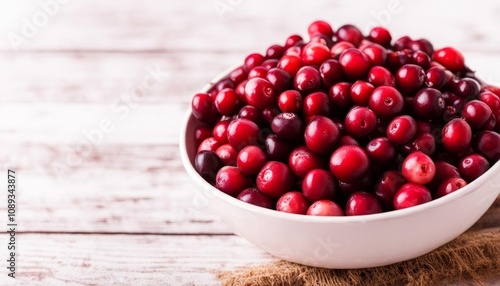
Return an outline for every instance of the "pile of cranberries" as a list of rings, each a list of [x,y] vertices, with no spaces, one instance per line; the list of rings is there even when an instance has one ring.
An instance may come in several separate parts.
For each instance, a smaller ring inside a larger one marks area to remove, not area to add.
[[[319,216],[364,215],[412,207],[452,193],[479,177],[500,159],[500,89],[481,82],[465,64],[463,55],[454,48],[447,47],[436,50],[427,39],[414,40],[405,35],[392,43],[390,33],[383,27],[373,28],[366,37],[354,25],[344,25],[335,31],[325,21],[314,21],[308,28],[309,42],[298,35],[289,36],[284,45],[271,45],[264,54],[252,53],[245,58],[244,63],[218,82],[206,93],[197,93],[192,100],[192,115],[204,124],[196,130],[194,136],[198,147],[194,167],[202,177],[221,191],[247,203],[284,212]]]

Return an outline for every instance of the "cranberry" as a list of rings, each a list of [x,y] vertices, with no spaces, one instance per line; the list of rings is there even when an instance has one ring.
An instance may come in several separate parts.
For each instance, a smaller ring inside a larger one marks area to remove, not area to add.
[[[401,168],[402,170],[402,174],[409,182],[423,185],[431,182],[435,175],[436,169],[434,163],[430,157],[419,151],[410,154],[404,161]]]
[[[346,109],[350,107],[352,103],[351,102],[351,96],[350,91],[351,87],[350,83],[345,82],[341,82],[332,86],[329,90],[328,96],[332,105],[343,109]]]
[[[214,102],[217,109],[220,114],[228,116],[234,115],[238,110],[239,104],[239,98],[235,91],[233,89],[227,88],[218,92],[217,96],[215,98]]]
[[[396,89],[392,87],[388,86],[380,86],[375,89],[370,97],[369,102],[369,107],[379,118],[384,119],[390,119],[397,115],[403,110],[404,102],[403,98],[400,92]]]
[[[424,133],[420,134],[419,135],[417,130],[417,135],[414,139],[412,143],[413,151],[420,151],[425,154],[429,156],[433,155],[436,149],[436,145],[435,140],[433,135],[429,133]]]
[[[245,87],[248,81],[247,78],[237,85],[235,91],[238,96],[240,100],[243,104],[247,104],[246,98],[245,95]]]
[[[339,205],[332,201],[328,200],[319,200],[312,204],[308,209],[306,214],[308,215],[317,216],[343,216],[344,214],[343,210],[342,209]]]
[[[374,178],[372,172],[369,171],[366,176],[365,176],[360,180],[353,183],[348,183],[340,181],[338,181],[338,186],[340,190],[340,194],[342,195],[342,199],[346,199],[352,194],[356,192],[360,192],[365,191],[372,188],[373,186]]]
[[[352,80],[364,78],[368,72],[370,67],[369,62],[366,56],[362,52],[357,49],[352,48],[346,50],[340,55],[339,62],[345,75]]]
[[[224,144],[217,148],[215,152],[219,157],[225,166],[235,166],[236,164],[236,160],[238,152],[230,145],[228,144]]]
[[[285,71],[279,68],[271,68],[267,73],[266,78],[273,86],[275,91],[279,93],[292,87],[292,79],[290,75]]]
[[[366,149],[368,155],[373,163],[379,166],[387,166],[391,164],[394,160],[396,158],[397,154],[396,150],[393,144],[385,137],[380,137],[372,140],[367,144]]]
[[[305,129],[304,136],[305,142],[308,148],[313,151],[322,154],[330,154],[335,148],[340,138],[340,134],[339,130],[337,126],[333,121],[326,117],[321,116],[317,116],[309,122]]]
[[[296,214],[301,214],[305,215],[309,207],[309,203],[302,193],[298,192],[287,192],[280,197],[278,201],[276,206],[276,210],[278,211]]]
[[[458,166],[460,173],[464,179],[468,182],[474,181],[488,170],[490,166],[488,160],[482,156],[478,154],[471,154],[461,159]]]
[[[320,73],[317,69],[310,66],[303,66],[297,73],[294,80],[294,84],[296,89],[300,91],[313,91],[319,89],[321,86],[321,78]]]
[[[410,64],[414,62],[410,53],[405,51],[397,51],[395,52],[391,52],[387,54],[386,66],[392,71],[396,71],[402,66],[406,64]]]
[[[446,81],[446,73],[444,69],[439,67],[432,67],[427,70],[426,75],[426,79],[425,83],[428,87],[433,88],[440,89],[445,85]]]
[[[224,89],[228,88],[233,89],[235,88],[235,84],[229,78],[225,78],[216,83],[216,88],[214,89],[218,92]]]
[[[432,54],[433,56],[434,50],[433,46],[428,40],[424,39],[418,39],[420,40],[412,41],[409,44],[409,48],[414,51],[421,51],[431,56]]]
[[[327,22],[320,20],[319,20],[312,22],[308,27],[308,33],[310,37],[311,37],[318,34],[324,35],[329,37],[333,37],[334,33],[331,26]]]
[[[304,64],[305,65],[320,65],[325,61],[331,58],[331,56],[330,49],[325,45],[318,43],[308,43],[302,50],[302,52],[301,57]]]
[[[270,161],[264,165],[260,171],[257,176],[256,183],[259,190],[265,194],[271,197],[276,199],[285,193],[290,191],[293,187],[294,183],[294,179],[292,174],[289,168],[286,164],[280,162],[274,161]]]
[[[299,45],[303,43],[303,38],[299,35],[292,35],[288,37],[286,41],[285,48],[288,48],[293,47]]]
[[[415,96],[413,102],[413,111],[419,119],[428,120],[440,118],[443,114],[445,109],[445,102],[440,91],[436,89],[432,88],[424,88],[419,91]]]
[[[375,89],[373,85],[367,82],[359,80],[354,83],[351,87],[350,94],[352,100],[356,105],[363,106],[368,106],[370,98],[374,90]]]
[[[433,54],[433,59],[442,65],[446,68],[453,72],[460,72],[465,68],[463,55],[457,50],[451,47],[446,47],[435,51],[434,56]]]
[[[329,59],[322,63],[319,69],[320,74],[322,81],[325,86],[329,87],[338,82],[342,79],[343,75],[342,74],[342,70],[340,64],[337,60],[331,59]]]
[[[278,109],[274,107],[270,107],[263,109],[261,113],[263,120],[269,124],[271,124],[273,119],[280,113]]]
[[[366,215],[380,213],[382,212],[382,206],[380,202],[376,197],[371,194],[364,192],[354,192],[348,199],[346,205],[345,213],[347,216],[362,215]]]
[[[377,118],[374,112],[369,109],[365,107],[355,107],[350,110],[346,116],[345,121],[345,126],[347,133],[355,137],[360,138],[367,136],[373,132],[377,126]]]
[[[241,66],[235,69],[230,73],[228,78],[233,82],[236,84],[238,84],[245,80],[247,77],[247,73],[244,68],[245,67]]]
[[[256,175],[260,170],[266,161],[266,155],[259,147],[252,145],[243,148],[238,154],[236,163],[238,167],[244,174],[251,175]]]
[[[500,135],[493,131],[482,131],[475,136],[474,143],[474,149],[480,153],[485,157],[493,164],[497,162],[500,158]]]
[[[408,36],[403,36],[396,40],[396,41],[394,44],[394,49],[400,51],[409,48],[409,46],[412,41],[412,39]]]
[[[258,141],[259,131],[259,127],[253,122],[249,120],[240,118],[232,121],[228,126],[227,131],[227,135],[229,144],[238,150],[239,150],[248,145],[255,145]]]
[[[349,135],[345,135],[341,137],[338,145],[341,146],[349,145],[353,145],[360,146],[359,142],[351,136]]]
[[[224,120],[217,122],[214,127],[211,135],[220,143],[223,144],[228,143],[227,134],[227,129],[231,120]]]
[[[408,64],[403,66],[397,71],[396,76],[396,80],[398,87],[406,93],[411,93],[415,92],[421,88],[424,83],[425,79],[425,75],[424,71],[419,65]]]
[[[216,176],[215,184],[216,188],[229,195],[235,197],[242,191],[247,188],[251,186],[251,180],[236,167],[232,166],[226,166],[221,168],[218,172]]]
[[[209,137],[202,141],[198,147],[197,152],[198,153],[204,150],[206,150],[215,152],[217,148],[221,146],[222,144],[212,137]]]
[[[396,144],[403,144],[411,140],[415,135],[417,130],[416,121],[410,116],[406,115],[402,115],[395,118],[390,122],[387,128],[387,132],[386,134],[388,139],[392,142]]]
[[[298,91],[294,90],[288,90],[281,93],[278,98],[278,105],[281,111],[283,112],[287,112],[298,113],[302,108],[302,97],[300,93]]]
[[[260,54],[256,53],[254,53],[249,55],[245,58],[244,65],[245,70],[248,71],[252,70],[254,67],[259,66],[260,66],[265,59],[265,57]]]
[[[269,59],[265,60],[262,64],[262,68],[263,67],[267,70],[269,70],[273,68],[277,67],[278,61],[277,59]]]
[[[436,195],[438,198],[447,195],[460,189],[467,185],[466,181],[461,178],[457,177],[455,178],[450,178],[441,183],[438,188],[436,192]]]
[[[194,136],[195,142],[197,146],[204,140],[212,136],[212,131],[210,128],[203,126],[195,129]]]
[[[267,196],[259,191],[258,189],[254,188],[248,188],[244,190],[237,196],[237,200],[238,199],[247,203],[265,208],[272,209],[273,207],[273,203],[271,199]]]
[[[499,112],[498,111],[500,110],[500,97],[493,93],[488,91],[484,92],[479,95],[479,99],[487,105],[493,111]]]
[[[289,73],[291,77],[295,77],[295,76],[299,70],[303,65],[303,63],[300,57],[292,55],[284,55],[279,61],[277,67],[282,69]]]
[[[223,167],[223,164],[219,157],[214,152],[206,150],[202,150],[195,156],[194,165],[197,172],[206,180],[211,183],[215,182],[216,175],[219,170]]]
[[[368,81],[376,87],[381,86],[389,86],[394,87],[395,85],[395,79],[391,72],[385,68],[380,66],[373,66],[375,67],[371,68],[368,74]]]
[[[330,50],[331,54],[333,58],[337,58],[339,56],[346,50],[351,48],[355,48],[355,47],[352,43],[344,41],[340,41],[335,44],[334,44]]]
[[[283,140],[298,141],[301,139],[303,132],[303,127],[301,119],[294,113],[281,113],[276,116],[272,121],[271,128],[276,135],[277,135],[278,139]]]
[[[372,66],[380,66],[385,64],[387,56],[387,52],[385,48],[380,45],[376,44],[371,44],[360,50],[367,56],[367,57],[369,61]]]
[[[330,172],[320,169],[315,169],[307,173],[302,182],[302,191],[305,197],[311,202],[315,202],[319,200],[326,199],[333,199],[335,195],[336,191],[336,181]]]
[[[480,89],[480,84],[475,80],[471,78],[464,78],[458,81],[459,82],[454,83],[453,90],[456,95],[462,98],[474,98],[478,96]]]
[[[285,49],[285,48],[279,45],[273,45],[269,47],[268,48],[266,51],[266,58],[269,59],[279,59],[283,56]]]
[[[429,66],[431,59],[429,55],[424,52],[420,51],[417,51],[413,53],[412,58],[414,63],[419,66],[423,68],[427,68]]]
[[[462,110],[462,116],[472,128],[478,129],[483,127],[490,119],[492,115],[492,111],[489,106],[485,103],[481,101],[477,100],[472,100],[465,104]]]
[[[398,172],[394,170],[390,170],[385,172],[384,172],[378,182],[375,186],[375,195],[384,205],[388,209],[393,209],[393,200],[396,193],[406,182],[403,176]]]
[[[302,178],[310,171],[315,169],[319,169],[323,167],[323,163],[321,159],[318,155],[314,153],[305,146],[302,146],[295,149],[291,152],[288,160],[288,164],[291,170],[297,178]]]
[[[398,190],[394,197],[393,205],[395,210],[403,209],[411,207],[425,203],[431,201],[432,197],[430,191],[424,186],[412,183],[406,183]]]
[[[384,47],[389,46],[392,39],[391,35],[388,30],[382,27],[375,27],[369,32],[368,39]]]
[[[256,66],[258,67],[255,67],[251,70],[249,71],[248,75],[248,79],[257,78],[264,78],[265,80],[268,71],[265,67],[261,66]]]
[[[330,116],[330,103],[328,97],[329,96],[322,92],[314,92],[305,97],[303,103],[302,110],[303,114],[306,118],[313,115],[319,115]]]
[[[259,125],[262,123],[263,119],[260,111],[254,107],[250,105],[245,105],[247,106],[242,107],[239,112],[238,114],[238,118],[246,119],[251,121]]]
[[[215,121],[218,116],[216,108],[212,99],[209,94],[203,93],[199,93],[194,95],[191,105],[192,107],[192,113],[194,117],[206,123],[211,123]]]
[[[248,81],[245,87],[245,94],[246,100],[248,104],[253,106],[260,110],[264,109],[271,106],[275,100],[275,92],[271,83],[265,79],[259,78],[253,78]]]
[[[337,31],[336,34],[338,41],[346,41],[352,43],[353,45],[358,46],[362,40],[363,36],[360,30],[356,27],[352,25],[349,24],[341,26]]]
[[[453,119],[444,126],[441,133],[443,144],[445,148],[448,152],[455,153],[460,153],[466,150],[470,143],[472,138],[472,133],[471,129],[469,125],[465,120],[461,119]]]
[[[361,147],[353,145],[345,145],[347,146],[342,146],[335,150],[331,156],[329,166],[332,173],[338,180],[348,183],[351,183],[361,179],[368,173],[369,167],[369,158],[365,151]]]
[[[267,137],[265,141],[265,148],[268,159],[276,161],[286,162],[287,158],[288,160],[289,155],[293,149],[293,146],[289,144],[290,143],[278,139],[276,135],[272,134],[268,136]]]

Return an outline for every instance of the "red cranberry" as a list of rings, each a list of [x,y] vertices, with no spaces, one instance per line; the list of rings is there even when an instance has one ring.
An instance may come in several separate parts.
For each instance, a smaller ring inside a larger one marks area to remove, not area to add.
[[[480,153],[485,157],[493,164],[497,162],[500,158],[500,135],[493,131],[482,131],[475,136],[474,143],[474,149]]]
[[[415,92],[421,88],[424,83],[425,79],[425,75],[424,71],[419,65],[408,64],[403,66],[397,71],[396,76],[397,85],[403,92],[407,93],[411,93]]]
[[[466,150],[470,143],[472,138],[472,133],[471,129],[469,125],[465,120],[461,119],[453,119],[444,126],[441,134],[444,147],[449,152],[457,154],[462,152]]]
[[[391,35],[388,30],[382,27],[375,27],[369,32],[368,39],[372,41],[373,42],[385,47],[389,46],[392,39]]]
[[[237,196],[237,200],[238,199],[247,203],[265,208],[272,209],[273,207],[273,203],[271,199],[267,196],[259,191],[258,189],[254,188],[248,188],[244,190]]]
[[[436,169],[434,163],[430,157],[423,153],[419,151],[412,153],[404,160],[401,168],[402,170],[402,174],[409,182],[423,185],[431,182],[435,175]]]
[[[305,65],[320,65],[325,61],[331,58],[331,54],[329,48],[325,45],[318,43],[308,43],[302,50],[302,52],[301,57],[304,64]]]
[[[360,146],[359,142],[351,136],[349,135],[345,135],[341,137],[338,145],[341,146],[349,145],[353,145]]]
[[[390,122],[387,128],[387,132],[386,134],[388,139],[392,142],[396,144],[403,144],[411,140],[416,133],[417,129],[416,125],[416,121],[410,116],[406,115],[402,115],[395,118]]]
[[[260,111],[256,108],[250,105],[246,105],[240,109],[238,116],[238,118],[246,119],[251,121],[257,124],[258,125],[262,123],[263,119]]]
[[[337,58],[339,56],[346,50],[351,48],[355,48],[355,47],[352,43],[344,41],[340,41],[335,44],[332,47],[330,51],[333,58]]]
[[[329,87],[338,82],[342,79],[342,70],[340,64],[337,60],[331,59],[329,59],[322,63],[319,69],[320,74],[322,81],[325,86]]]
[[[500,109],[500,97],[499,97],[494,93],[487,91],[485,92],[484,92],[479,95],[479,99],[487,105],[489,106],[492,111],[494,111],[498,112]]]
[[[367,144],[366,149],[368,155],[373,163],[379,166],[387,166],[393,162],[397,155],[396,149],[392,143],[385,137],[380,137],[372,140]]]
[[[228,116],[232,116],[233,115],[238,111],[239,103],[239,98],[235,91],[232,89],[227,88],[218,92],[214,102],[216,107],[220,114]]]
[[[395,210],[403,209],[426,203],[432,200],[431,192],[424,186],[412,183],[406,183],[397,192],[394,197],[393,205]]]
[[[371,68],[368,74],[368,81],[376,87],[381,86],[389,86],[394,87],[395,85],[395,79],[391,72],[385,68],[380,66],[373,66],[375,67]]]
[[[321,159],[318,155],[314,153],[305,146],[302,146],[295,149],[291,152],[288,160],[288,164],[291,170],[297,178],[302,178],[310,171],[316,169],[320,169],[323,167],[323,163]]]
[[[329,37],[333,37],[334,33],[331,26],[327,22],[320,20],[319,20],[312,22],[308,27],[308,33],[310,37],[311,37],[318,34],[324,35]]]
[[[339,62],[345,75],[352,80],[364,78],[368,72],[370,67],[369,62],[366,56],[362,52],[357,49],[352,48],[346,50],[340,55]]]
[[[265,67],[261,66],[257,66],[250,70],[248,74],[248,79],[257,78],[264,78],[265,80],[268,71]]]
[[[271,68],[267,73],[266,78],[273,86],[275,91],[278,93],[282,92],[292,87],[292,79],[290,75],[285,71],[279,68]]]
[[[276,116],[272,121],[271,128],[280,140],[300,141],[303,133],[303,127],[301,119],[294,113],[281,113]]]
[[[239,150],[248,145],[253,145],[257,143],[259,134],[259,127],[253,122],[249,120],[240,118],[232,121],[229,125],[227,129],[227,135],[229,144],[238,150]]]
[[[350,94],[352,100],[356,105],[363,106],[368,106],[370,98],[374,90],[375,89],[373,85],[367,82],[359,80],[354,83],[351,87]]]
[[[446,68],[453,72],[459,72],[463,70],[465,66],[464,63],[464,58],[462,54],[454,48],[450,47],[446,47],[435,51],[434,56],[433,54],[433,59],[442,65]]]
[[[419,91],[415,96],[413,102],[413,111],[419,119],[428,120],[440,118],[443,114],[445,109],[445,102],[440,91],[436,89],[432,88],[424,88]]]
[[[406,182],[404,178],[398,171],[391,170],[383,173],[383,174],[378,182],[375,187],[375,195],[384,205],[388,209],[393,209],[393,200],[396,193]]]
[[[271,124],[273,119],[280,113],[278,109],[274,107],[270,107],[263,109],[261,113],[263,120],[269,124]]]
[[[441,183],[450,178],[455,178],[460,177],[459,169],[449,163],[442,161],[437,161],[436,160],[435,165],[437,171],[433,179],[429,184],[430,189],[434,189],[438,188]]]
[[[431,59],[429,55],[424,52],[420,51],[417,51],[413,53],[412,58],[414,63],[419,66],[423,68],[427,68],[429,66]]]
[[[233,82],[236,84],[238,84],[245,80],[247,77],[247,73],[244,68],[245,67],[241,66],[237,68],[230,73],[228,78]]]
[[[203,126],[195,129],[194,136],[195,142],[198,147],[202,141],[212,136],[212,131],[210,128]]]
[[[428,55],[433,55],[434,51],[433,45],[427,40],[425,39],[418,39],[420,40],[411,41],[409,44],[409,48],[415,52],[417,51],[421,51],[427,54]]]
[[[436,149],[436,145],[435,140],[433,135],[429,133],[421,133],[423,134],[418,134],[414,139],[412,143],[412,144],[414,151],[420,151],[429,156],[433,155]]]
[[[347,216],[362,215],[366,215],[380,213],[382,212],[382,206],[380,202],[376,197],[371,194],[364,192],[354,192],[348,199],[346,205],[345,213]]]
[[[212,134],[212,135],[219,143],[224,144],[228,143],[227,134],[227,129],[231,121],[232,120],[224,120],[217,122],[213,129]]]
[[[203,150],[198,153],[195,157],[194,162],[194,166],[197,172],[206,180],[211,183],[215,182],[216,175],[219,170],[223,167],[223,164],[219,157],[213,151]]]
[[[289,73],[291,77],[295,77],[295,76],[299,70],[303,65],[303,63],[300,57],[292,55],[284,55],[279,61],[277,67],[282,69]]]
[[[305,97],[303,103],[302,110],[304,117],[308,117],[314,115],[319,115],[330,116],[330,103],[328,97],[329,96],[322,92],[314,92]]]
[[[463,108],[461,114],[462,116],[472,128],[478,129],[483,127],[490,119],[492,115],[492,111],[489,106],[485,103],[481,101],[477,100],[473,100],[466,103]]]
[[[262,64],[262,68],[263,67],[267,70],[269,70],[273,68],[277,67],[278,61],[277,59],[269,59],[265,60]]]
[[[380,45],[376,44],[370,44],[361,50],[367,57],[369,61],[372,66],[379,66],[384,65],[386,61],[387,55],[386,49]]]
[[[346,116],[345,121],[345,126],[347,133],[355,137],[360,138],[367,136],[373,132],[377,126],[377,118],[374,112],[369,109],[365,107],[355,107],[350,110]]]
[[[313,91],[319,89],[321,86],[321,78],[320,73],[317,69],[310,66],[303,66],[297,73],[294,80],[294,84],[296,89],[300,91]]]
[[[244,67],[246,71],[249,71],[253,69],[254,67],[259,66],[260,66],[265,59],[263,55],[256,53],[254,53],[247,56],[244,62]]]
[[[363,36],[360,30],[356,27],[352,25],[348,24],[343,26],[342,26],[337,30],[336,35],[338,41],[346,41],[351,43],[356,46],[358,46],[362,40]]]
[[[289,156],[289,155],[293,149],[293,146],[289,144],[289,143],[282,140],[279,140],[276,135],[272,134],[268,136],[267,137],[265,141],[265,148],[267,156],[269,160],[277,161],[286,162]]]
[[[256,183],[259,190],[265,194],[271,197],[276,199],[292,189],[294,184],[294,179],[292,174],[290,170],[286,164],[280,162],[274,161],[270,161],[264,165],[260,171],[257,176]]]
[[[338,108],[346,109],[350,107],[352,103],[351,102],[351,96],[350,91],[351,87],[350,83],[345,82],[341,82],[332,86],[329,90],[328,96],[333,106],[340,107]]]
[[[278,98],[278,105],[281,111],[283,112],[287,112],[298,113],[302,108],[302,97],[300,93],[298,91],[294,90],[288,90],[281,93]]]
[[[490,166],[488,160],[482,156],[478,154],[471,154],[461,159],[458,166],[460,173],[464,179],[468,182],[474,181],[488,170]]]
[[[409,48],[409,46],[412,41],[412,39],[408,36],[403,36],[396,40],[396,41],[394,44],[394,49],[400,51]]]
[[[322,154],[330,154],[335,148],[340,138],[340,134],[339,130],[337,126],[333,121],[326,117],[321,116],[317,116],[306,126],[304,134],[305,142],[308,148],[313,151]]]
[[[302,193],[298,192],[289,192],[282,195],[279,199],[276,205],[276,210],[278,211],[296,214],[300,214],[305,215],[309,207],[309,203]]]
[[[404,102],[403,98],[400,92],[396,89],[392,87],[388,86],[380,86],[375,89],[370,97],[369,102],[369,107],[379,118],[384,119],[390,119],[397,115],[403,110]]]
[[[467,185],[466,181],[461,178],[457,177],[455,178],[450,178],[441,183],[438,188],[436,192],[436,195],[438,198],[447,195],[460,189]]]
[[[284,56],[295,56],[299,58],[301,57],[301,53],[303,44],[303,42],[301,46],[297,46],[291,47],[289,48],[285,51]]]
[[[331,157],[329,166],[332,173],[338,180],[348,183],[351,183],[361,179],[368,173],[369,167],[369,159],[367,154],[361,147],[353,145],[346,145],[348,146],[343,146],[334,151]]]
[[[475,80],[471,78],[463,78],[458,81],[459,82],[454,83],[453,88],[453,92],[458,96],[462,98],[474,98],[478,96],[480,89],[480,84]]]
[[[391,52],[387,54],[386,64],[385,64],[390,70],[395,72],[396,71],[403,65],[413,63],[413,61],[412,57],[410,53],[406,51],[394,51],[396,52]]]
[[[194,117],[204,122],[209,124],[214,122],[218,116],[217,111],[210,95],[203,93],[199,93],[194,95],[191,105],[192,107],[192,113]]]
[[[305,197],[311,202],[315,202],[319,200],[326,199],[333,199],[335,195],[336,191],[336,181],[330,172],[320,169],[315,169],[307,173],[302,182],[302,191]]]
[[[275,100],[275,92],[271,83],[265,79],[259,78],[253,78],[248,81],[245,87],[245,94],[246,100],[248,104],[253,106],[260,110],[264,109],[271,106]]]
[[[233,89],[235,88],[235,84],[228,78],[226,78],[221,80],[217,83],[216,84],[216,89],[214,89],[218,92],[224,89],[228,88]]]
[[[239,169],[244,173],[248,175],[256,175],[260,170],[266,161],[266,155],[259,147],[252,145],[244,147],[238,154],[236,163]]]
[[[303,38],[299,35],[292,35],[288,37],[286,41],[285,48],[288,48],[299,45],[303,43]]]
[[[212,137],[209,137],[202,141],[198,147],[197,152],[198,153],[204,150],[206,150],[215,152],[217,148],[221,146],[222,144]]]
[[[242,191],[247,188],[251,186],[251,182],[250,178],[243,174],[237,167],[231,166],[225,166],[220,169],[217,173],[215,183],[216,188],[229,195],[235,197]]]
[[[224,144],[219,147],[215,152],[219,157],[223,163],[224,165],[231,166],[235,166],[236,164],[236,160],[238,152],[232,146],[228,144]]]
[[[446,81],[446,73],[444,69],[439,67],[432,67],[427,70],[426,75],[426,79],[425,83],[428,87],[433,88],[440,89],[445,85]]]
[[[339,205],[332,201],[328,200],[319,200],[312,204],[308,209],[306,214],[308,215],[317,216],[343,216],[344,214],[343,210],[342,209]]]
[[[283,56],[285,49],[285,48],[279,45],[271,45],[266,51],[266,58],[269,59],[279,59]]]
[[[248,81],[247,78],[240,83],[238,85],[235,90],[235,91],[238,96],[240,100],[243,104],[247,104],[245,94],[245,87]]]

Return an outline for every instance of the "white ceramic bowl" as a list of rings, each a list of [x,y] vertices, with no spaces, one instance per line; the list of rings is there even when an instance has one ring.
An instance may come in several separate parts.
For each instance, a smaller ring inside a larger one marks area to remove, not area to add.
[[[192,166],[196,150],[194,139],[194,129],[202,124],[192,116],[190,108],[182,125],[180,141],[180,149],[182,161],[188,173],[199,187],[200,194],[204,196],[209,207],[240,236],[273,255],[285,260],[311,266],[342,269],[350,269],[382,266],[414,258],[427,253],[454,239],[474,224],[489,208],[500,193],[500,161],[479,178],[460,190],[425,204],[406,209],[379,214],[347,217],[322,217],[288,214],[255,206],[238,200],[218,190],[203,179]],[[212,85],[210,83],[200,92],[207,92]],[[225,76],[226,72],[212,82]]]

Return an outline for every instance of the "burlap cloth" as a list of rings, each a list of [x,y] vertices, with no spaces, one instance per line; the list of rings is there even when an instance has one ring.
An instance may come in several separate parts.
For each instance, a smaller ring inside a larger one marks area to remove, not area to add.
[[[451,242],[423,256],[407,261],[383,267],[353,270],[339,270],[310,267],[283,261],[231,271],[220,272],[216,276],[224,286],[244,286],[254,285],[258,286],[303,285],[309,286],[318,285],[337,285],[341,286],[362,285],[376,286],[381,285],[426,285],[447,285],[459,283],[461,285],[500,285],[500,196],[487,213],[469,230]]]

